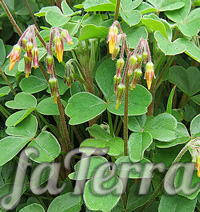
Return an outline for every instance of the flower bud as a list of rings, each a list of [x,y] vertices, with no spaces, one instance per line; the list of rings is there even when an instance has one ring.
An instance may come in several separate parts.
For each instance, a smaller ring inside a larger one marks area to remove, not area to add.
[[[20,45],[16,44],[13,48],[11,52],[8,56],[9,58],[10,56],[10,63],[9,70],[10,72],[13,68],[16,62],[19,61],[20,57],[21,48]]]
[[[67,85],[70,89],[71,87],[71,81],[70,77],[67,76],[66,79]]]
[[[33,62],[33,66],[35,69],[39,67],[39,52],[37,48],[33,48],[32,50]]]
[[[73,45],[73,43],[72,39],[69,34],[68,30],[64,29],[63,29],[61,33],[61,35],[69,45]]]
[[[114,77],[114,82],[115,86],[114,91],[117,96],[118,90],[117,88],[121,80],[121,77],[118,77],[116,74]]]
[[[144,53],[143,51],[142,58],[145,64],[147,62],[148,54],[146,51]]]
[[[116,101],[116,105],[115,109],[117,110],[119,107],[121,103],[123,96],[125,92],[125,85],[121,83],[120,83],[117,88],[118,89]]]
[[[27,54],[28,53],[24,54],[25,68],[25,72],[24,70],[25,74],[25,77],[28,78],[30,73],[31,73],[31,60],[32,62],[31,58],[28,57]]]
[[[142,55],[140,54],[137,55],[137,60],[138,64],[141,64],[142,62]]]
[[[109,53],[112,54],[113,54],[114,48],[117,40],[118,28],[115,26],[111,26],[109,29],[108,37],[107,42],[109,42]]]
[[[131,80],[131,85],[130,89],[133,90],[136,86],[138,80],[142,74],[142,73],[141,69],[135,69],[133,75],[132,82]]]
[[[32,58],[32,55],[33,43],[29,41],[26,43],[26,48],[27,56],[30,58]]]
[[[22,48],[25,49],[26,47],[26,45],[28,41],[26,37],[25,36],[22,40]]]
[[[56,103],[57,103],[58,91],[57,93],[58,82],[56,78],[54,77],[53,77],[49,79],[49,83],[51,91],[51,95],[53,99],[53,102]]]
[[[121,73],[124,66],[124,60],[125,59],[121,58],[117,60],[117,76],[120,77],[121,77]]]
[[[115,45],[112,56],[112,60],[113,60],[117,57],[118,53],[119,55],[120,47]]]
[[[56,51],[58,61],[61,62],[63,61],[63,53],[64,49],[63,44],[63,39],[60,35],[56,35],[54,39],[55,45],[55,53]]]
[[[130,56],[129,61],[129,67],[128,72],[128,76],[131,76],[133,72],[134,66],[135,66],[137,62],[137,57],[135,55],[131,55],[133,56]]]
[[[53,56],[49,54],[48,54],[46,58],[47,66],[47,73],[50,74],[52,73],[53,63]]]
[[[200,156],[198,154],[196,162],[197,173],[197,176],[200,177]]]
[[[152,81],[154,76],[155,79],[154,70],[154,66],[152,62],[148,62],[146,65],[145,78],[147,82],[147,86],[149,90],[151,87]]]

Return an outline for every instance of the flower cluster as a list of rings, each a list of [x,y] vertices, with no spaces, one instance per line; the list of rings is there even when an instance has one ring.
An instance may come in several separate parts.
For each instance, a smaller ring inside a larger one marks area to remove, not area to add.
[[[31,27],[30,25],[20,38],[18,42],[13,48],[11,52],[8,56],[9,58],[10,56],[10,63],[9,70],[11,71],[13,68],[16,62],[19,61],[20,58],[21,48],[25,50],[24,58],[25,64],[25,77],[28,78],[30,73],[31,73],[31,67],[33,66],[35,69],[39,67],[39,52],[37,46],[35,32],[35,27],[33,24]]]
[[[116,63],[117,69],[116,74],[114,77],[115,88],[114,89],[116,96],[117,94],[116,105],[116,109],[119,109],[118,108],[121,103],[125,90],[125,78],[127,75],[130,79],[131,75],[132,77],[130,85],[131,90],[133,90],[136,86],[136,85],[142,74],[142,63],[146,64],[144,77],[146,80],[148,89],[152,88],[151,87],[152,81],[154,77],[155,79],[154,70],[154,66],[151,60],[151,56],[149,46],[147,40],[141,38],[139,42],[134,51],[131,52],[128,47],[126,43],[126,35],[123,33],[121,28],[119,22],[115,21],[111,27],[110,27],[107,41],[109,44],[109,53],[112,54],[112,59],[114,60],[117,56],[121,50],[121,51],[120,56]],[[126,49],[127,57],[126,63],[125,64],[124,57],[124,53]],[[121,40],[122,40],[122,44],[120,49],[119,45]]]

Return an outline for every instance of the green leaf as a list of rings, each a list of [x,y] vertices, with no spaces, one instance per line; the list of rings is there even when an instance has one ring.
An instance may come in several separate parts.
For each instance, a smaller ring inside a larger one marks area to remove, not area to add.
[[[43,131],[27,146],[36,148],[39,152],[39,156],[37,157],[33,157],[32,154],[30,158],[34,161],[38,163],[49,162],[50,162],[57,158],[60,153],[61,149],[59,144],[56,138],[50,133],[46,131]],[[27,148],[26,152],[28,153],[29,151]]]
[[[54,103],[52,97],[48,97],[50,98],[46,98],[41,101],[38,105],[36,109],[38,112],[44,115],[59,115],[58,105]],[[65,101],[63,99],[62,101],[63,105],[65,106],[67,105]]]
[[[6,51],[3,40],[1,38],[0,40],[0,47],[1,51],[0,58],[0,66],[2,66],[6,58]]]
[[[168,80],[174,84],[176,84],[178,88],[179,88],[185,93],[189,96],[193,96],[195,94],[200,91],[200,86],[199,82],[200,78],[200,74],[199,70],[195,67],[189,67],[187,70],[180,66],[174,66],[170,68],[169,73],[169,78]]]
[[[133,162],[137,162],[142,160],[144,156],[144,151],[150,146],[153,141],[151,134],[147,132],[141,132],[139,133],[132,133],[129,138],[128,145],[128,149],[130,160]]]
[[[196,207],[197,199],[191,200],[188,199],[184,197],[182,197],[178,195],[168,196],[170,195],[162,195],[162,196],[159,207],[159,212],[181,212],[194,212]]]
[[[34,203],[32,204],[31,204],[21,209],[19,212],[31,212],[29,211],[34,212],[45,212],[44,208],[39,204],[35,203]]]
[[[182,144],[188,141],[189,141],[190,137],[190,136],[187,129],[184,124],[180,123],[179,124],[178,122],[177,127],[175,131],[175,139],[171,140],[173,141],[167,142],[158,142],[156,145],[157,147],[162,148],[167,148],[178,145],[178,144]]]
[[[53,10],[54,12],[58,12],[59,14],[60,10],[57,6],[48,6],[46,7],[42,7],[39,12],[34,14],[35,16],[40,17],[45,16],[45,15],[48,11]]]
[[[7,136],[9,137],[6,137],[1,140],[0,141],[0,166],[2,166],[9,161],[20,152],[23,147],[29,142],[31,138],[26,138],[28,137],[23,138],[21,137]]]
[[[33,106],[32,108],[26,109],[28,110],[23,110],[16,112],[9,116],[7,120],[6,121],[6,126],[8,127],[15,126],[24,120],[28,115],[32,113],[35,109]]]
[[[38,125],[38,123],[36,117],[31,114],[16,126],[14,127],[8,127],[6,131],[7,134],[10,135],[24,137],[28,137],[33,138],[35,135],[37,131]]]
[[[200,115],[196,115],[198,116],[195,116],[191,122],[190,127],[190,132],[192,136],[197,137],[200,135]]]
[[[200,94],[199,94],[197,95],[196,95],[192,97],[191,96],[191,100],[197,104],[198,105],[200,105]]]
[[[177,42],[177,40],[173,42],[171,42],[164,36],[158,31],[157,30],[154,34],[155,38],[157,42],[158,46],[162,52],[166,55],[174,55],[183,53],[186,49],[186,46]]]
[[[127,42],[130,48],[133,49],[131,48],[135,49],[135,48],[139,42],[140,38],[147,39],[148,37],[148,33],[145,27],[141,26],[139,27],[135,27],[127,28],[129,29],[125,31],[127,40]]]
[[[142,4],[140,4],[140,6],[136,9],[140,11],[142,15],[149,13],[157,12],[157,9],[153,7],[149,4],[145,2],[142,2]]]
[[[75,172],[70,174],[69,177],[70,179],[77,180],[81,180],[85,179],[82,173],[81,175],[81,171],[82,172],[84,173],[88,163],[89,161],[89,165],[87,174],[86,178],[88,179],[92,178],[95,174],[98,168],[102,165],[106,163],[108,163],[107,159],[101,156],[93,156],[90,158],[85,158],[78,161],[74,167]],[[79,172],[79,177],[78,175]],[[82,149],[81,151],[83,151]],[[80,163],[81,165],[80,167]]]
[[[85,185],[84,193],[83,195],[84,201],[88,209],[89,208],[91,210],[100,210],[104,212],[107,212],[114,208],[116,204],[117,204],[121,196],[122,195],[116,194],[116,191],[114,191],[108,194],[102,195],[96,194],[93,188],[93,179],[90,179]],[[118,191],[122,190],[123,187],[122,184],[121,180],[117,177],[116,176],[103,183],[104,190],[110,188],[117,183],[118,183],[118,188],[116,189],[120,189]]]
[[[65,25],[70,19],[70,17],[68,17],[64,15],[63,15],[61,11],[50,10],[48,11],[47,12],[45,16],[46,21],[53,27],[57,27]]]
[[[191,0],[183,0],[181,1],[185,3],[185,6],[183,8],[173,11],[169,11],[165,12],[165,13],[169,19],[173,20],[175,22],[181,22],[185,20],[188,15],[190,11],[191,5]]]
[[[37,103],[37,101],[35,97],[29,94],[23,93],[19,93],[15,96],[14,100],[6,102],[6,106],[9,108],[16,109],[28,109],[32,107],[36,107]]]
[[[51,203],[49,207],[47,212],[53,212],[57,211],[62,212],[77,212],[81,211],[82,199],[81,195],[74,195],[74,194],[70,192],[63,195],[56,197]]]
[[[142,115],[140,116],[130,116],[128,120],[128,127],[131,131],[136,132],[142,132],[144,129],[145,124],[147,119],[146,115]]]
[[[137,25],[140,21],[142,17],[141,13],[137,10],[127,11],[122,10],[124,9],[120,9],[120,14],[122,18],[129,26],[133,26]]]
[[[96,96],[92,94],[86,92],[82,92],[76,94],[69,99],[68,104],[65,110],[65,112],[70,118],[69,124],[74,125],[80,124],[88,121],[98,116],[99,115],[106,109],[107,105],[105,102]]]
[[[64,42],[64,51],[70,51],[75,48],[78,44],[78,38],[74,37],[71,37],[73,42],[73,45],[70,45],[66,42]],[[67,87],[66,84],[65,87]]]
[[[175,85],[170,93],[170,95],[168,99],[167,107],[166,112],[172,114],[172,105],[174,94],[176,87],[176,85]]]
[[[112,138],[112,136],[106,131],[101,127],[99,125],[95,124],[91,125],[93,126],[87,128],[87,129],[92,137],[102,139],[108,140]]]
[[[145,132],[149,132],[152,136],[153,138],[158,140],[161,141],[166,141],[166,142],[170,141],[175,138],[175,131],[177,126],[177,122],[175,118],[171,115],[166,113],[162,113],[164,114],[160,114],[155,117],[148,122],[145,127]]]
[[[137,84],[136,88],[132,91],[129,92],[129,103],[128,112],[129,116],[141,115],[146,113],[147,111],[147,109],[150,104],[152,100],[152,97],[150,93],[146,88],[141,85]],[[108,106],[108,110],[112,113],[114,114],[123,116],[124,114],[124,108],[125,96],[123,97],[122,102],[117,111],[115,108],[116,102],[116,95],[114,94],[109,100]]]
[[[32,94],[33,93],[37,93],[44,90],[48,87],[47,82],[43,81],[45,80],[38,79],[40,78],[33,76],[28,77],[30,78],[24,78],[20,83],[20,88],[21,88],[23,92]]]
[[[109,148],[108,154],[112,156],[118,156],[122,154],[123,154],[124,150],[124,143],[123,139],[122,139],[118,137],[115,137],[111,139],[107,142],[106,143],[105,148]]]
[[[73,15],[74,13],[74,12],[69,6],[66,1],[62,1],[61,6],[62,10],[64,15],[69,16]]]
[[[1,88],[0,89],[0,97],[1,97],[5,96],[9,94],[10,90],[9,86],[5,86]]]
[[[88,12],[90,11],[94,12],[95,11],[115,11],[116,6],[108,0],[85,0],[83,4],[84,9]]]
[[[99,38],[99,39],[103,38],[107,38],[108,34],[108,28],[107,28],[103,26],[96,26],[92,24],[87,24],[89,25],[85,25],[80,31],[79,41],[84,40],[90,39],[93,38]]]
[[[100,139],[96,138],[98,139],[87,139],[81,143],[80,147],[89,147],[100,148],[104,148],[106,144],[107,141],[104,139]],[[88,155],[94,151],[89,149],[88,150],[84,150],[84,152]]]
[[[178,38],[176,41],[176,42],[186,46],[186,48],[185,53],[192,58],[197,61],[200,62],[200,50],[194,43],[189,40],[185,38]]]

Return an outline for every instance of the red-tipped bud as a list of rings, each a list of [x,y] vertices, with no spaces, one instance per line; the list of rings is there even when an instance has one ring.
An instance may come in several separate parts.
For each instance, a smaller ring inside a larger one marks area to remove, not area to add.
[[[148,54],[146,51],[144,53],[143,51],[142,58],[145,64],[147,62]]]
[[[21,48],[20,45],[16,44],[13,48],[11,52],[8,56],[9,58],[10,56],[10,63],[9,70],[10,72],[13,68],[16,62],[19,61],[20,57]]]
[[[33,48],[32,51],[33,62],[33,66],[35,69],[39,67],[39,52],[37,48]]]
[[[142,62],[142,55],[140,54],[137,55],[137,60],[138,64],[141,64]]]
[[[64,49],[63,44],[63,38],[61,36],[57,35],[56,35],[54,39],[55,45],[55,53],[56,51],[58,61],[61,62],[63,61],[63,53]]]
[[[114,91],[117,96],[118,90],[118,88],[117,88],[120,83],[121,79],[121,77],[118,77],[116,74],[114,77],[114,82],[115,86]]]
[[[53,56],[49,54],[48,54],[46,58],[47,66],[47,73],[50,74],[52,73],[53,63]]]
[[[32,62],[31,58],[28,57],[27,54],[28,53],[24,54],[25,68],[25,72],[24,70],[25,74],[25,77],[28,78],[30,73],[31,73],[31,60]]]
[[[51,91],[51,95],[53,99],[53,102],[56,103],[57,103],[58,92],[57,91],[58,86],[58,82],[56,78],[54,77],[53,77],[49,79],[49,83]]]
[[[115,109],[117,110],[119,107],[121,103],[125,90],[125,85],[121,83],[121,84],[118,85],[117,89],[118,89],[116,101],[116,105]]]
[[[145,78],[147,82],[147,86],[149,90],[151,87],[152,81],[154,76],[155,79],[154,70],[154,66],[152,62],[148,62],[146,65]]]
[[[113,54],[114,48],[117,40],[118,28],[115,26],[111,26],[109,29],[108,37],[107,42],[109,42],[109,53],[112,54]]]
[[[117,76],[120,77],[121,77],[121,73],[124,66],[124,60],[125,59],[121,58],[117,60]]]
[[[135,66],[137,62],[137,57],[135,55],[131,55],[133,56],[130,56],[129,61],[129,67],[128,72],[128,76],[131,76],[133,72],[134,66]]]
[[[112,56],[112,60],[113,60],[117,57],[118,53],[119,55],[120,47],[115,45]]]
[[[32,58],[32,55],[33,43],[29,41],[26,43],[26,48],[27,56],[30,58]]]
[[[71,87],[71,78],[67,76],[66,79],[67,84],[70,89]]]
[[[133,75],[132,82],[131,80],[131,85],[130,89],[133,90],[136,86],[137,82],[141,76],[142,74],[142,73],[141,69],[135,69]]]
[[[200,177],[200,156],[197,156],[196,164],[197,172],[197,176]]]
[[[69,45],[73,45],[73,43],[72,39],[69,34],[68,30],[64,29],[63,31],[62,29],[61,35]]]

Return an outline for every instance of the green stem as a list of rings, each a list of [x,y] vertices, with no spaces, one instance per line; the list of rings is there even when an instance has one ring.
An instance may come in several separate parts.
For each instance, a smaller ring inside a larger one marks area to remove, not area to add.
[[[121,0],[117,0],[116,8],[114,20],[116,21],[118,18],[119,11],[120,3]]]
[[[126,74],[125,93],[125,98],[124,113],[124,154],[125,156],[128,155],[128,112],[129,96],[129,82],[130,76],[129,78],[128,74]]]
[[[16,93],[14,89],[10,83],[8,79],[1,68],[0,67],[0,72],[5,81],[11,90],[14,95],[16,95]]]
[[[191,142],[194,142],[193,141],[189,142],[187,145],[186,144],[183,148],[179,153],[173,162],[170,168],[167,172],[164,178],[158,187],[154,192],[152,196],[150,198],[144,205],[140,210],[139,212],[143,212],[147,207],[151,205],[151,204],[157,196],[161,190],[164,185],[164,182],[168,180],[168,179],[171,175],[173,169],[173,165],[177,163],[178,161],[179,163],[179,161],[186,152],[188,149]]]
[[[22,31],[21,30],[15,21],[7,6],[4,1],[5,0],[0,0],[1,3],[5,11],[8,16],[8,17],[12,24],[15,28],[17,31],[20,37],[22,35]]]
[[[0,112],[4,115],[6,119],[9,117],[8,114],[6,114],[5,110],[4,112],[4,108],[0,103]]]
[[[119,116],[116,116],[115,118],[114,127],[113,131],[115,132],[117,127],[118,119],[119,121]]]
[[[110,130],[110,135],[113,136],[113,126],[111,113],[107,110],[108,117],[108,121]]]

